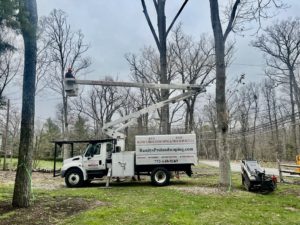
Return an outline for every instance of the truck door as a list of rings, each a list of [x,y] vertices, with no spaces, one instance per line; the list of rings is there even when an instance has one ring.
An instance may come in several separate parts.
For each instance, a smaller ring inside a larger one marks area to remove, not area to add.
[[[83,160],[83,164],[84,168],[88,171],[105,170],[106,168],[106,163],[105,161],[106,157],[105,144],[98,143],[96,144],[89,144],[89,145],[84,155]]]

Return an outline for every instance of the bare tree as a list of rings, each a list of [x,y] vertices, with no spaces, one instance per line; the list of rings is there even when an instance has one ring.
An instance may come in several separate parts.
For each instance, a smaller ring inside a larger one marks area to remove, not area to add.
[[[51,65],[52,63],[51,54],[49,50],[51,41],[50,43],[48,39],[48,38],[49,37],[44,34],[45,33],[44,28],[44,23],[43,21],[39,23],[37,38],[37,56],[36,77],[36,95],[38,95],[42,93],[44,89],[45,89],[49,86],[48,77],[48,72],[51,71]]]
[[[9,117],[8,129],[7,138],[7,149],[12,150],[9,152],[11,157],[13,156],[17,156],[18,149],[17,148],[19,145],[19,139],[21,118],[20,109],[15,106],[13,105],[15,104],[10,104]],[[4,130],[6,123],[7,115],[7,111],[1,110],[0,118],[0,124],[1,130]],[[2,143],[5,142],[2,139]],[[3,144],[2,144],[2,148],[3,148]]]
[[[259,49],[265,53],[267,65],[272,69],[268,71],[270,77],[282,83],[288,83],[290,90],[290,99],[292,112],[291,117],[293,125],[293,140],[294,150],[296,154],[298,147],[297,138],[296,125],[295,102],[300,112],[300,89],[298,84],[296,80],[295,71],[297,67],[299,62],[300,48],[300,18],[291,19],[278,22],[264,30],[264,34],[259,37],[256,41],[252,43],[254,47]]]
[[[181,83],[185,83],[194,84],[199,83],[205,86],[209,85],[215,78],[210,75],[214,67],[213,54],[213,47],[212,42],[203,37],[197,42],[183,33],[180,26],[178,26],[173,33],[172,38],[168,44],[167,58],[169,62],[167,66],[167,75],[169,83],[172,81],[177,81]],[[160,70],[159,57],[154,48],[149,47],[144,49],[139,57],[133,54],[127,54],[126,58],[131,67],[132,75],[131,73],[132,79],[136,82],[150,82],[155,83],[160,82]],[[197,96],[193,96],[192,98],[187,100],[184,104],[186,107],[185,120],[186,132],[190,132],[194,126],[194,109],[196,102]],[[169,128],[170,126],[184,119],[177,114],[182,113],[183,103],[178,103],[169,108]],[[160,90],[143,90],[144,99],[151,99],[152,103],[156,103],[162,99]],[[162,110],[156,110],[161,119],[162,114]],[[174,91],[169,91],[169,96],[179,92]],[[146,107],[145,103],[142,107]],[[163,132],[161,128],[159,132]]]
[[[3,94],[9,83],[11,83],[16,76],[19,72],[21,63],[21,58],[22,58],[17,51],[13,50],[7,50],[1,54],[0,55],[0,101],[2,101],[4,97]],[[13,41],[15,38],[11,37]]]
[[[25,62],[24,65],[23,86],[22,109],[21,131],[20,136],[20,141],[17,170],[12,205],[15,207],[30,207],[31,191],[31,183],[32,161],[34,131],[35,92],[36,64],[37,53],[36,34],[38,17],[37,14],[37,5],[35,0],[24,0],[20,2],[19,15],[22,35],[23,37],[25,50],[24,55]]]
[[[89,47],[88,45],[84,44],[83,40],[84,36],[81,31],[73,32],[68,22],[66,13],[60,10],[55,9],[51,12],[49,17],[46,17],[42,19],[43,33],[44,37],[47,38],[47,49],[49,53],[51,60],[51,70],[47,79],[48,86],[62,97],[63,107],[63,120],[64,124],[62,128],[64,138],[68,138],[68,117],[67,113],[68,101],[66,94],[64,90],[64,75],[68,67],[73,68],[74,70],[74,74],[78,74],[82,71],[89,67],[91,63],[89,58],[84,57],[84,55],[87,51]],[[64,154],[64,158],[70,158],[70,151],[65,149]]]
[[[18,143],[19,140],[18,139],[20,134],[20,130],[21,118],[20,109],[12,105],[10,115],[9,128],[9,134],[11,149],[12,149],[11,156],[16,155],[17,155],[17,147],[19,146]]]
[[[258,92],[259,90],[255,83],[249,83],[241,88],[237,93],[237,97],[236,101],[238,101],[237,110],[237,120],[238,120],[241,127],[241,148],[243,156],[243,158],[248,159],[253,158],[254,154],[254,149],[252,144],[251,153],[250,150],[250,144],[248,140],[247,135],[249,133],[249,129],[251,125],[253,119],[254,126],[255,128],[258,110]],[[254,117],[251,116],[251,112],[253,108],[255,110]],[[254,133],[254,138],[255,136],[255,131]]]
[[[219,153],[218,152],[217,132],[217,122],[216,111],[216,107],[215,102],[211,100],[212,98],[209,94],[208,97],[208,103],[205,105],[204,106],[203,113],[210,125],[211,131],[209,134],[212,140],[213,144],[213,154],[212,152],[213,158],[218,158]]]
[[[160,56],[159,65],[159,71],[160,83],[165,84],[170,83],[167,73],[168,73],[167,68],[168,61],[167,54],[167,39],[168,35],[174,24],[184,8],[188,0],[185,0],[177,13],[168,27],[166,26],[165,6],[166,0],[154,0],[153,3],[156,11],[157,17],[157,33],[155,30],[150,19],[146,5],[144,0],[141,0],[142,5],[145,16],[150,29],[155,40],[155,42],[159,51]],[[169,120],[169,106],[164,106],[161,110],[161,122],[162,132],[166,134],[171,132]],[[168,99],[170,94],[169,90],[161,90],[161,97],[160,101]]]
[[[10,100],[8,100],[7,103],[7,110],[6,108],[7,113],[6,118],[6,122],[4,132],[2,147],[4,155],[3,164],[3,170],[6,170],[6,166],[7,150],[8,134],[9,127],[9,123],[10,107]]]
[[[173,32],[172,41],[170,44],[170,51],[174,56],[174,60],[171,62],[175,64],[176,70],[179,76],[178,78],[182,83],[195,84],[201,84],[204,88],[214,81],[214,78],[211,73],[214,68],[214,62],[213,58],[214,54],[213,49],[214,49],[212,41],[202,35],[199,41],[195,42],[192,38],[184,34],[182,31],[181,25],[178,25]],[[194,128],[194,111],[196,100],[199,95],[195,95],[190,98],[184,101],[186,106],[185,121],[185,132],[191,132]]]
[[[118,112],[121,117],[124,117],[141,109],[140,102],[137,98],[142,97],[142,98],[145,96],[134,96],[138,93],[133,92],[132,89],[128,88],[123,88],[118,90],[120,91],[122,97],[121,101],[122,103],[118,109]],[[148,117],[145,116],[147,115],[143,115],[138,118],[137,117],[137,121],[133,121],[138,123],[138,128],[137,130],[135,129],[139,135],[144,133],[147,129],[148,125]],[[125,140],[125,149],[132,149],[135,141],[134,136],[129,134],[129,127],[125,127],[124,130],[124,134],[125,134],[127,138]],[[130,121],[125,121],[125,123],[129,122]],[[132,133],[130,134],[134,133],[136,132],[130,132]]]
[[[251,88],[252,88],[252,92],[254,103],[254,110],[253,127],[254,127],[253,132],[254,133],[253,138],[252,145],[251,150],[252,148],[251,154],[251,158],[254,159],[254,154],[256,147],[256,127],[258,115],[260,109],[259,106],[259,100],[260,96],[259,93],[259,89],[258,85],[252,85]]]
[[[141,110],[139,109],[145,108],[151,105],[151,95],[149,90],[140,88],[142,89],[138,89],[138,91],[133,91],[130,93],[129,94],[129,101],[134,103],[134,105],[133,105],[136,110]],[[148,132],[149,117],[149,113],[145,113],[139,118],[138,119],[138,130],[139,134],[147,134]],[[139,82],[139,78],[138,77],[134,77],[137,79],[134,81]]]
[[[126,58],[129,63],[132,73],[132,78],[135,82],[152,83],[160,83],[160,66],[159,61],[160,63],[160,58],[156,51],[151,47],[147,47],[142,50],[140,58],[133,54],[126,54]],[[162,101],[162,92],[155,89],[150,89],[152,90],[147,90],[144,94],[148,93],[152,103],[156,103]],[[175,79],[176,75],[176,69],[174,63],[168,63],[167,68],[167,75],[168,83]],[[160,119],[159,128],[159,132],[162,133],[163,129],[162,117],[163,111],[158,108],[157,113]],[[168,50],[167,55],[168,61],[174,61],[174,54],[170,53],[172,52]],[[168,117],[168,127],[171,128],[171,124],[170,115]],[[168,91],[170,96],[174,91]],[[168,113],[170,114],[169,106],[168,109]],[[173,116],[173,111],[171,113]]]
[[[219,157],[220,171],[220,184],[225,188],[231,186],[230,153],[227,142],[228,128],[228,116],[226,102],[226,74],[225,51],[225,44],[230,33],[245,29],[243,26],[244,25],[251,21],[256,20],[260,23],[262,18],[265,18],[269,16],[267,11],[273,3],[277,7],[283,6],[278,0],[247,0],[243,1],[239,0],[230,1],[225,11],[225,17],[227,18],[225,30],[223,32],[222,23],[220,16],[219,5],[218,0],[210,0],[210,6],[211,22],[214,36],[215,48],[216,78],[216,102],[218,126],[218,137],[220,141]]]
[[[101,128],[102,128],[104,123],[110,122],[112,118],[118,111],[123,103],[124,97],[120,92],[119,88],[115,87],[107,86],[94,86],[87,96],[82,96],[73,101],[72,108],[77,111],[89,117],[93,121],[95,134],[98,138],[103,136]],[[111,77],[104,78],[108,81],[114,81]]]
[[[279,106],[277,102],[277,99],[275,89],[275,84],[274,80],[268,79],[266,79],[263,84],[262,89],[263,97],[267,104],[266,103],[267,108],[266,109],[271,131],[271,140],[272,146],[276,151],[276,157],[280,159],[282,159],[282,145],[280,136],[279,131],[278,118],[277,114],[279,114]]]
[[[219,158],[219,151],[218,132],[217,113],[216,102],[212,100],[214,95],[208,93],[207,98],[207,102],[204,106],[203,111],[205,117],[210,126],[209,140],[213,141],[213,150],[212,157],[215,158]],[[235,128],[237,122],[236,117],[238,106],[238,102],[236,99],[237,93],[241,85],[245,85],[244,84],[245,75],[243,73],[239,78],[231,80],[226,91],[226,100],[228,119],[228,126],[231,131]]]

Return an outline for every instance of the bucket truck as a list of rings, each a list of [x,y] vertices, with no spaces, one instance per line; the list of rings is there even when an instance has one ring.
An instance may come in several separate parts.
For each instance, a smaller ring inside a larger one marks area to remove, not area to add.
[[[133,123],[135,119],[146,113],[151,112],[168,104],[180,101],[205,91],[200,85],[186,84],[163,84],[141,83],[83,80],[79,80],[72,78],[65,78],[65,89],[67,96],[76,96],[78,91],[78,85],[91,85],[114,86],[143,88],[187,90],[183,93],[178,95],[157,103],[111,122],[105,124],[101,129],[111,138],[99,141],[97,143],[91,142],[87,147],[83,155],[64,160],[62,169],[61,176],[65,178],[65,182],[68,187],[77,187],[81,186],[86,182],[98,177],[107,177],[107,181],[106,186],[109,186],[109,182],[112,177],[131,177],[135,175],[149,175],[153,185],[160,186],[168,185],[171,177],[171,172],[185,171],[190,177],[192,173],[191,166],[197,164],[197,160],[196,138],[195,134],[141,135],[135,136],[135,150],[125,149],[125,135],[120,131]]]

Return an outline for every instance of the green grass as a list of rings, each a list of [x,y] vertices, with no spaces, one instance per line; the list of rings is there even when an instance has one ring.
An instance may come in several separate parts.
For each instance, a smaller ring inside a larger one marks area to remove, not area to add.
[[[4,214],[5,215],[0,215],[0,221],[4,219],[6,219],[14,215],[16,213],[13,211],[9,212]]]
[[[99,205],[75,215],[66,217],[62,220],[60,220],[60,224],[87,224],[91,225],[106,224],[139,224],[143,225],[168,224],[257,224],[300,224],[300,203],[299,199],[300,193],[300,189],[298,185],[279,184],[276,191],[268,195],[246,192],[240,184],[240,174],[233,174],[233,191],[229,192],[220,192],[208,194],[196,191],[200,189],[206,189],[217,188],[218,177],[214,174],[218,170],[205,166],[199,166],[200,170],[210,170],[207,172],[200,172],[196,178],[190,178],[184,177],[178,181],[175,179],[169,187],[154,187],[150,185],[149,180],[141,182],[126,182],[118,184],[114,183],[111,189],[103,189],[96,185],[90,187],[74,189],[62,188],[55,190],[34,190],[36,199],[53,198],[80,198],[87,199],[93,202],[101,202],[105,205]],[[12,194],[12,186],[0,185],[0,201],[9,199]],[[182,189],[192,190],[192,192],[183,191]],[[4,214],[5,218],[11,216]],[[104,186],[103,182],[100,186]]]
[[[38,160],[37,163],[37,168],[44,169],[53,169],[53,167],[54,165],[52,160]],[[58,162],[60,161],[56,162],[56,168],[61,168],[62,166],[62,162]]]
[[[299,201],[292,195],[283,195],[285,187],[277,193],[265,195],[250,193],[244,191],[221,194],[193,194],[187,193],[174,189],[174,187],[189,187],[188,183],[179,183],[171,187],[157,188],[149,186],[117,187],[109,190],[89,189],[67,191],[60,194],[76,196],[80,196],[106,202],[112,205],[91,210],[72,217],[65,221],[63,224],[299,224],[299,216],[300,208]],[[204,181],[204,185],[212,183]],[[291,209],[296,210],[297,212],[289,210]]]
[[[36,168],[34,169],[45,169],[49,170],[53,169],[54,165],[53,164],[53,160],[36,160],[35,162],[34,160],[34,165],[36,165]],[[13,159],[7,158],[6,162],[7,164],[7,168],[11,169],[15,169],[17,168],[17,164],[18,160],[17,158],[11,158]],[[57,169],[62,167],[62,162],[58,161],[57,163],[56,161],[56,167]],[[0,167],[2,170],[3,163],[3,159],[1,156],[0,161]]]

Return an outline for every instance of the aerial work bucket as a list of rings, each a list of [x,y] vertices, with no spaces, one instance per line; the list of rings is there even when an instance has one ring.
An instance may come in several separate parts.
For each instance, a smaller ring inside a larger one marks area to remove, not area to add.
[[[78,94],[78,84],[77,86],[75,78],[66,78],[65,77],[64,82],[65,87],[66,95],[70,97],[77,96]]]

